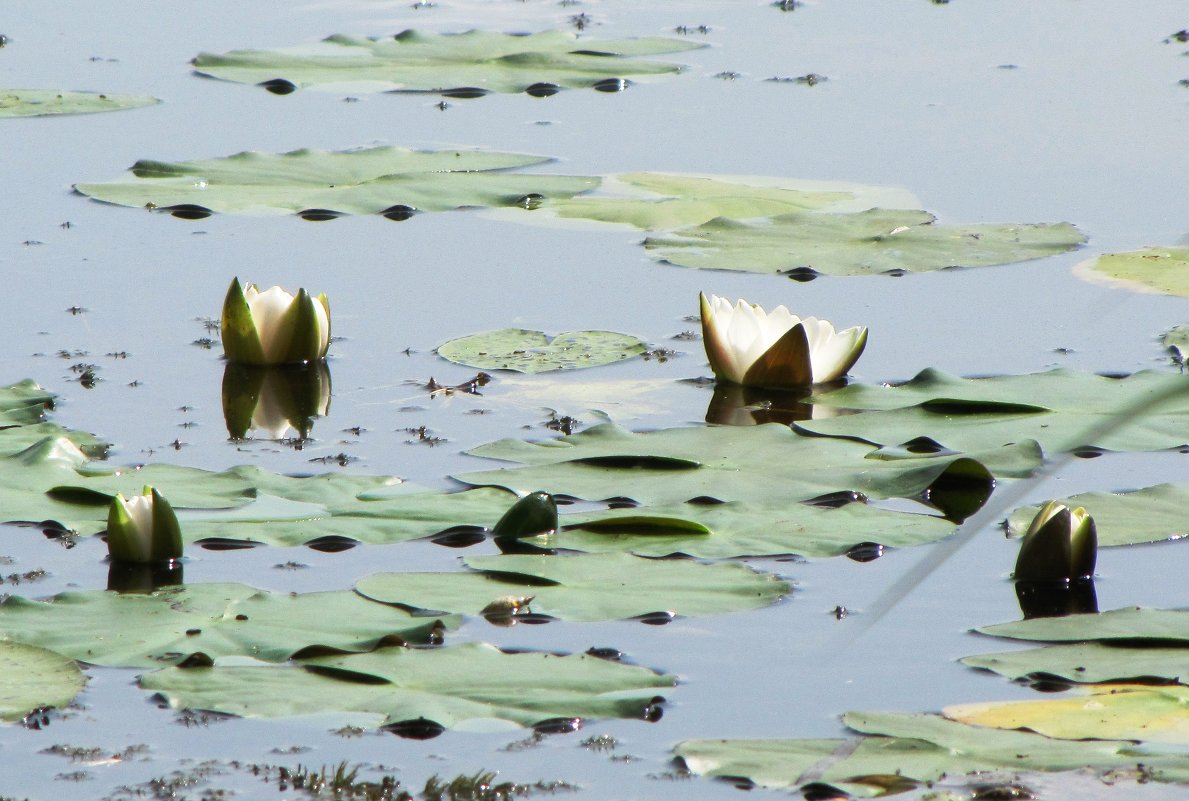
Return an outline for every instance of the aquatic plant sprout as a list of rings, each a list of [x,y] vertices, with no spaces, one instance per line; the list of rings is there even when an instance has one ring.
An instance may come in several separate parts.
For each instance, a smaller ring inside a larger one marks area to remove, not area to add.
[[[181,557],[183,548],[179,524],[170,503],[152,487],[146,485],[142,495],[126,499],[118,492],[112,500],[109,510],[107,530],[107,542],[111,560],[119,562],[148,563],[173,560]]]
[[[1071,509],[1058,501],[1049,501],[1035,517],[1022,541],[1015,569],[1015,580],[1020,581],[1063,581],[1092,576],[1096,562],[1097,548],[1097,537],[1094,519],[1081,507]]]
[[[868,328],[859,326],[837,331],[830,322],[812,317],[800,318],[781,305],[769,312],[740,298],[733,307],[726,298],[700,293],[700,306],[703,340],[710,365],[718,378],[742,385],[776,387],[791,387],[830,382],[842,377],[858,359],[866,345]]]
[[[299,364],[319,361],[327,355],[330,336],[330,317],[328,301],[324,293],[314,297],[301,288],[296,296],[276,285],[262,293],[252,282],[243,287],[236,277],[230,285],[223,307],[220,330],[225,353],[230,362],[259,365]]]

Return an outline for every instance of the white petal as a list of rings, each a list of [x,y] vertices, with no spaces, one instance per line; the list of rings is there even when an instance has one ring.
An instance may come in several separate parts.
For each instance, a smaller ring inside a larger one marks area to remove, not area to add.
[[[281,320],[294,301],[294,296],[277,285],[263,292],[259,292],[253,285],[244,292],[257,331],[266,360],[272,364],[282,359],[284,354],[279,353],[281,338],[279,334]]]
[[[856,346],[866,329],[862,327],[853,327],[837,333],[830,322],[807,317],[804,321],[810,349],[812,372],[814,383],[822,383],[832,381],[842,377],[858,357],[854,353]]]
[[[151,553],[153,522],[153,499],[150,493],[126,499],[120,498],[133,526],[136,547],[140,555],[139,561],[148,561]]]

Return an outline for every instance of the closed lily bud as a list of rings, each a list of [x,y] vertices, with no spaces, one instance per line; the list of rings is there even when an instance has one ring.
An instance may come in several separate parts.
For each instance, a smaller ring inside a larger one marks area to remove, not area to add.
[[[833,381],[842,377],[859,358],[867,342],[867,328],[859,326],[837,331],[830,322],[811,317],[799,318],[782,305],[770,312],[740,299],[733,307],[726,298],[700,293],[700,307],[704,346],[712,369],[718,378],[741,385],[778,388],[805,386]]]
[[[146,486],[142,494],[128,499],[117,493],[109,509],[107,531],[107,540],[109,555],[113,561],[136,563],[152,563],[179,559],[182,555],[183,547],[179,524],[171,506],[154,488]]]
[[[1093,576],[1097,553],[1096,526],[1091,516],[1081,507],[1072,510],[1057,501],[1049,501],[1034,518],[1022,540],[1014,574],[1015,580],[1046,582],[1067,581]]]
[[[230,362],[253,365],[274,365],[311,363],[323,359],[327,353],[330,336],[330,317],[328,301],[324,293],[315,297],[300,288],[296,296],[277,286],[262,292],[252,283],[242,287],[237,277],[230,285],[223,307],[220,328],[225,355]]]

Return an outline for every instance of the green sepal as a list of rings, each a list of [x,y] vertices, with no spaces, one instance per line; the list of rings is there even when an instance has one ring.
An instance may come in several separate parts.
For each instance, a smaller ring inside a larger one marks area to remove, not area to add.
[[[298,364],[314,362],[322,358],[321,343],[318,319],[314,305],[315,301],[305,289],[300,288],[293,302],[283,316],[279,324],[279,335],[288,338],[287,346],[278,349],[284,356],[279,363],[288,364]]]
[[[798,323],[786,332],[758,359],[748,369],[743,380],[743,385],[766,387],[788,387],[807,386],[813,384],[813,378],[808,339],[803,324]]]
[[[553,496],[546,492],[539,491],[531,493],[520,499],[501,517],[492,530],[492,536],[497,539],[506,538],[516,539],[556,531],[559,524],[557,506]]]
[[[150,561],[155,562],[179,559],[183,552],[183,542],[179,524],[175,513],[170,503],[153,488],[148,488],[153,500],[152,511],[152,530],[150,548]]]
[[[241,284],[236,276],[229,287],[222,310],[220,330],[225,355],[228,361],[245,364],[261,365],[266,363],[263,347]]]

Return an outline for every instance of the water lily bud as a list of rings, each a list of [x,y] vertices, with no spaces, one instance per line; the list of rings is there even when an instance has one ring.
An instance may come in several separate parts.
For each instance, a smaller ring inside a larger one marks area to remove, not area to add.
[[[261,293],[251,282],[242,288],[236,277],[231,283],[223,306],[220,329],[225,355],[229,361],[253,365],[273,365],[308,363],[323,359],[327,353],[330,336],[330,317],[328,301],[324,293],[314,297],[301,288],[295,297],[277,285]]]
[[[107,541],[110,558],[114,561],[138,563],[152,563],[181,558],[183,547],[179,524],[171,506],[153,487],[145,486],[142,495],[127,499],[117,493],[109,509],[107,532]]]
[[[1096,564],[1097,546],[1096,526],[1091,516],[1081,507],[1071,510],[1065,505],[1051,500],[1035,517],[1022,540],[1014,574],[1016,581],[1065,581],[1092,576]]]
[[[833,381],[842,377],[859,358],[867,342],[867,328],[859,326],[837,331],[830,322],[811,317],[802,319],[792,314],[782,305],[770,312],[740,299],[733,307],[726,298],[700,293],[700,304],[703,341],[711,367],[717,377],[740,385],[778,388],[803,386]]]

